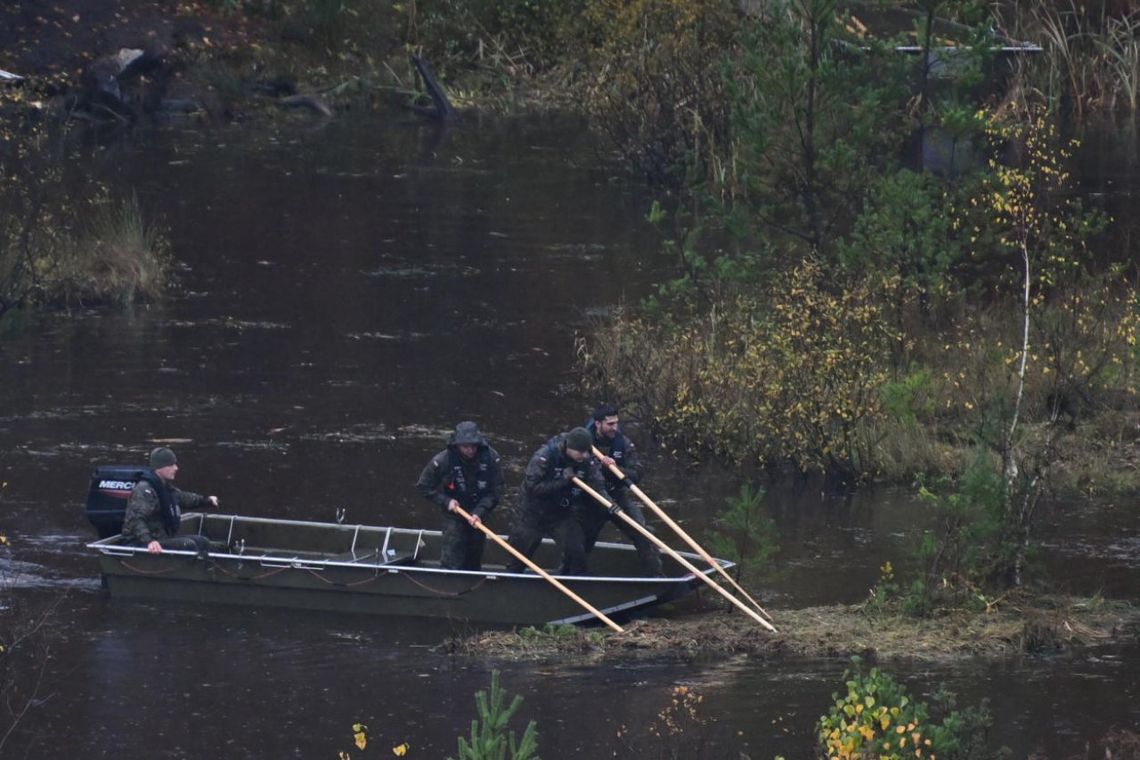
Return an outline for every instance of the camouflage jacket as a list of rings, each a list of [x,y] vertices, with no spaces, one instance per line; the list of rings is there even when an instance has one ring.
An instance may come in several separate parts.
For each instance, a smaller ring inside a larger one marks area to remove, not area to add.
[[[146,480],[140,480],[134,487],[128,499],[124,519],[122,534],[130,543],[140,546],[146,546],[153,540],[160,540],[177,535],[177,521],[172,529],[167,525],[170,521],[164,513],[163,506],[155,485]],[[175,522],[180,516],[183,508],[191,510],[204,509],[209,503],[208,497],[187,491],[182,491],[168,484],[166,486]]]
[[[565,433],[553,438],[537,450],[530,460],[525,472],[521,492],[521,509],[527,511],[551,517],[576,505],[596,503],[593,498],[574,485],[564,474],[565,468],[572,467],[577,477],[601,494],[605,494],[605,484],[596,459],[591,456],[581,463],[576,463],[564,453]]]
[[[504,493],[504,484],[499,453],[487,445],[480,445],[474,460],[465,460],[453,444],[438,454],[425,466],[417,482],[417,490],[425,497],[434,503],[449,516],[459,518],[447,512],[447,504],[454,498],[464,510],[476,515],[482,520],[497,506]]]

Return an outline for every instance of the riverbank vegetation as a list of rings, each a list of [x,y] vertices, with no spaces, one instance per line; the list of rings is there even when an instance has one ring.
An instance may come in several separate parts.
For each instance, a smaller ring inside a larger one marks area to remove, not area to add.
[[[136,196],[115,197],[95,179],[70,175],[63,154],[68,147],[59,125],[35,108],[23,110],[28,91],[0,89],[0,112],[16,116],[0,125],[0,317],[15,307],[69,307],[100,304],[126,305],[159,297],[166,288],[170,271],[169,248],[163,231],[145,217]]]
[[[905,588],[910,611],[923,613],[1023,583],[1039,501],[1048,491],[1137,493],[1137,274],[1126,237],[1114,238],[1108,215],[1079,203],[1068,170],[1076,143],[1060,137],[1055,104],[982,43],[995,20],[968,3],[918,3],[918,65],[871,41],[853,50],[845,36],[854,22],[834,0],[767,3],[755,12],[761,21],[738,36],[722,71],[726,121],[713,129],[694,116],[673,194],[649,212],[678,264],[679,276],[647,302],[622,309],[582,338],[578,351],[590,395],[620,399],[680,456],[709,457],[767,476],[813,473],[847,484],[876,480],[918,484],[939,525],[917,540],[923,573]],[[975,45],[949,55],[938,40],[936,13],[975,30]],[[661,125],[654,123],[630,141],[655,142]]]

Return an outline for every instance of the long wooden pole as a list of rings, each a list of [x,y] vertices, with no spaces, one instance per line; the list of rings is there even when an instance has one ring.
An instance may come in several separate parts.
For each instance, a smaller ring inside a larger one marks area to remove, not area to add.
[[[629,487],[631,491],[697,553],[731,583],[733,587],[770,621],[774,620],[770,614],[729,575],[720,564],[713,559],[699,544],[643,492],[637,485],[630,482]],[[617,464],[607,466],[615,476],[624,481],[626,477]],[[599,461],[604,461],[605,455],[595,446],[592,451]]]
[[[581,597],[552,576],[487,527],[481,521],[473,526],[480,530],[513,556],[594,615],[617,633],[623,633],[624,629]],[[453,510],[455,514],[470,522],[471,515],[460,507],[456,506]]]
[[[601,505],[608,509],[612,510],[628,524],[656,545],[684,567],[719,593],[761,625],[773,633],[777,632],[775,627],[719,585],[704,573],[647,529],[579,478],[575,477],[571,480],[575,485],[594,498]]]

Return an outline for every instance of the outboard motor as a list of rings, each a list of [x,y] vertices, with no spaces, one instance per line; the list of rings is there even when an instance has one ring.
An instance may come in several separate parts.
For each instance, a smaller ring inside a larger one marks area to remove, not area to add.
[[[86,502],[86,514],[101,539],[121,533],[127,501],[135,485],[144,478],[146,470],[140,466],[112,465],[96,467],[92,475]]]

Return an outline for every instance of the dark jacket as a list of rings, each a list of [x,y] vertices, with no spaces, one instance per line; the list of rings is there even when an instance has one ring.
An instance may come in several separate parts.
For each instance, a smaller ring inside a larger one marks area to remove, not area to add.
[[[592,456],[577,464],[565,454],[565,433],[551,439],[534,453],[527,466],[521,490],[522,510],[533,512],[544,517],[554,517],[563,511],[567,514],[575,503],[596,503],[593,498],[576,487],[565,474],[565,468],[572,467],[576,476],[601,494],[605,494],[605,484],[599,469],[597,460]]]
[[[420,493],[435,504],[449,517],[461,519],[447,511],[447,505],[454,498],[466,512],[477,515],[482,521],[499,504],[504,492],[504,483],[500,455],[483,440],[478,445],[478,451],[473,460],[465,460],[459,452],[453,435],[448,447],[434,456],[421,473],[416,485]]]
[[[594,446],[604,454],[614,459],[616,465],[633,484],[639,483],[644,474],[645,470],[636,451],[635,445],[620,430],[612,440],[598,435],[596,422],[592,420],[586,425],[593,438]],[[607,491],[611,493],[621,485],[619,478],[603,465],[602,469],[605,479]]]
[[[122,531],[124,538],[135,545],[146,546],[153,540],[160,540],[177,535],[182,511],[204,509],[210,504],[208,497],[187,491],[183,491],[165,482],[152,471],[135,485],[127,501]]]

